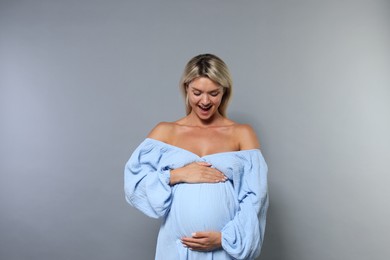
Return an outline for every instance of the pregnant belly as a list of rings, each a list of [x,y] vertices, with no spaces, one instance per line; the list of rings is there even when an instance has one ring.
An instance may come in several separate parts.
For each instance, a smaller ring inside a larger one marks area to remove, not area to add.
[[[167,221],[170,222],[172,230],[177,237],[178,238],[185,236],[191,236],[191,233],[199,231],[219,231],[234,217],[236,209],[236,203],[234,197],[234,192],[230,182],[211,184],[207,183],[197,184],[178,184],[174,192],[170,212]]]

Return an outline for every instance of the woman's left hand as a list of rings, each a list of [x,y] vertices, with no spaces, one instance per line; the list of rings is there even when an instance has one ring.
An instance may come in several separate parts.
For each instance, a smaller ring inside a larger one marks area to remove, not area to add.
[[[210,232],[197,232],[192,234],[192,237],[185,237],[181,239],[183,245],[187,247],[192,250],[199,251],[213,251],[213,250],[221,248],[221,233],[219,232],[212,231]]]

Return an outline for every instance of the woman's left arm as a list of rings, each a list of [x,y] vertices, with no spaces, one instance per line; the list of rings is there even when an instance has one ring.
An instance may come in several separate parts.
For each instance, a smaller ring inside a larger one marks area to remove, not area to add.
[[[236,176],[233,179],[233,184],[238,196],[239,208],[233,220],[227,223],[221,232],[221,243],[224,250],[236,259],[253,259],[259,255],[263,241],[266,221],[266,215],[268,207],[268,195],[267,176],[268,168],[266,163],[259,149],[260,145],[255,132],[250,125],[240,125],[237,132],[240,139],[240,150],[249,150],[247,160],[244,167],[241,172],[235,172]]]
[[[239,208],[234,218],[224,226],[221,232],[222,235],[221,242],[223,249],[230,255],[236,259],[254,259],[260,254],[261,248],[263,242],[268,204],[267,172],[268,168],[262,156],[260,151],[252,151],[250,155],[249,163],[244,168],[244,172],[238,173],[234,180],[234,186],[238,191]]]

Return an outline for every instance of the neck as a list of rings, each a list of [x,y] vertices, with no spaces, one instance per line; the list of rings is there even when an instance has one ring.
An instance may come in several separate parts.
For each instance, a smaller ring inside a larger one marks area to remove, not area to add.
[[[206,127],[213,127],[221,125],[223,125],[223,122],[225,118],[220,114],[218,113],[214,114],[213,116],[206,120],[204,120],[198,117],[195,113],[192,112],[186,117],[185,124],[189,126]]]

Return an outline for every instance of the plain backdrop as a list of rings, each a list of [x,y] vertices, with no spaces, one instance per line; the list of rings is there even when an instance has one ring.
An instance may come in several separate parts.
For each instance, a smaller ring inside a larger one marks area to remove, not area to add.
[[[177,86],[185,63],[199,53],[213,53],[223,58],[230,68],[234,82],[234,93],[228,116],[238,122],[251,124],[258,134],[269,169],[270,206],[264,244],[260,260],[390,260],[389,241],[390,123],[390,2],[377,0],[284,0],[241,1],[231,0],[167,1],[39,0],[0,0],[0,259],[8,260],[85,259],[153,259],[159,220],[150,219],[125,203],[123,188],[123,171],[125,162],[154,125],[161,121],[173,121],[184,116],[184,103]]]

